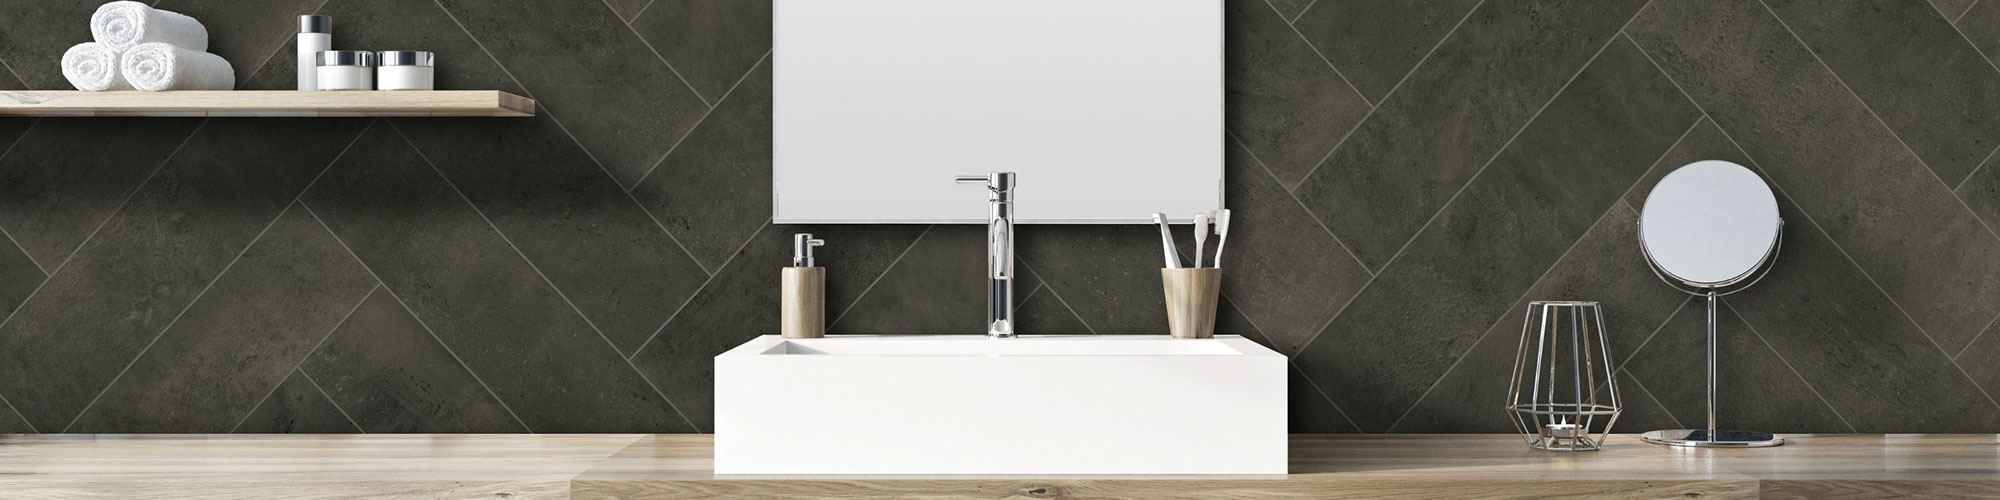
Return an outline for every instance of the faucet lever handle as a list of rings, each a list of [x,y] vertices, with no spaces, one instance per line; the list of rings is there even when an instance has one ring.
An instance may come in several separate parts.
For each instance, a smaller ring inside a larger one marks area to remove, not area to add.
[[[960,175],[956,177],[956,182],[962,184],[990,184],[990,177],[987,175]]]

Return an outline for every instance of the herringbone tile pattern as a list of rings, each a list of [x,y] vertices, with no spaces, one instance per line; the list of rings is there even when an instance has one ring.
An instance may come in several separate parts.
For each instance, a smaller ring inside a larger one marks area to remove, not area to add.
[[[332,15],[341,47],[437,51],[440,88],[499,88],[538,98],[544,111],[533,119],[0,119],[0,432],[698,432],[712,429],[712,355],[775,328],[776,278],[794,231],[822,235],[835,332],[976,333],[983,298],[976,272],[979,233],[962,226],[795,226],[770,224],[770,2],[766,0],[256,0],[159,0],[204,21],[246,88],[289,88],[292,16],[309,11]],[[1700,159],[1728,159],[1754,168],[1778,189],[1787,224],[1785,255],[1763,285],[1726,300],[1723,419],[1728,426],[1790,432],[2000,432],[2000,363],[2000,158],[2000,4],[1978,0],[1863,2],[1600,0],[1353,2],[1334,0],[1222,0],[1228,20],[1226,197],[1237,215],[1220,330],[1248,335],[1292,356],[1292,425],[1297,432],[1509,432],[1498,406],[1523,303],[1536,299],[1602,300],[1629,408],[1620,430],[1678,427],[1701,420],[1700,309],[1645,270],[1633,231],[1646,191],[1671,168]],[[1029,281],[1019,298],[1023,329],[1043,333],[1156,333],[1164,328],[1151,228],[1031,225],[1018,238]],[[0,0],[0,89],[66,89],[54,62],[66,45],[84,40],[91,1]]]

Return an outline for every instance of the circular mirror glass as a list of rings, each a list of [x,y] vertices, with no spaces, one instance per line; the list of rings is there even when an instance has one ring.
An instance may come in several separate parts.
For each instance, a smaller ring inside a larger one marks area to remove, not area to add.
[[[1717,287],[1732,284],[1750,275],[1769,255],[1778,239],[1781,225],[1775,197],[1767,184],[1748,168],[1727,161],[1709,160],[1688,164],[1666,175],[1653,189],[1646,199],[1639,221],[1642,244],[1648,258],[1666,274],[1686,284],[1701,287]]]

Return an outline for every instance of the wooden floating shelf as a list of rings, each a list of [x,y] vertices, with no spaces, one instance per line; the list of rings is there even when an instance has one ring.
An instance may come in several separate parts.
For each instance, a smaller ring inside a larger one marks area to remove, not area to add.
[[[462,117],[534,117],[536,104],[534,100],[498,90],[395,91],[238,91],[112,91],[96,92],[74,91],[0,91],[0,116],[80,117],[99,116],[204,117],[364,117],[387,116]]]

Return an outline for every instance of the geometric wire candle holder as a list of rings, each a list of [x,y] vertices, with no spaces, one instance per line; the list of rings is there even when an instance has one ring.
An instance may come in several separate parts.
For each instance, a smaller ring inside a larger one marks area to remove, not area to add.
[[[1608,435],[1622,408],[1609,358],[1600,305],[1596,302],[1562,301],[1536,301],[1529,304],[1519,345],[1506,408],[1517,429],[1531,448],[1555,451],[1596,451]]]

